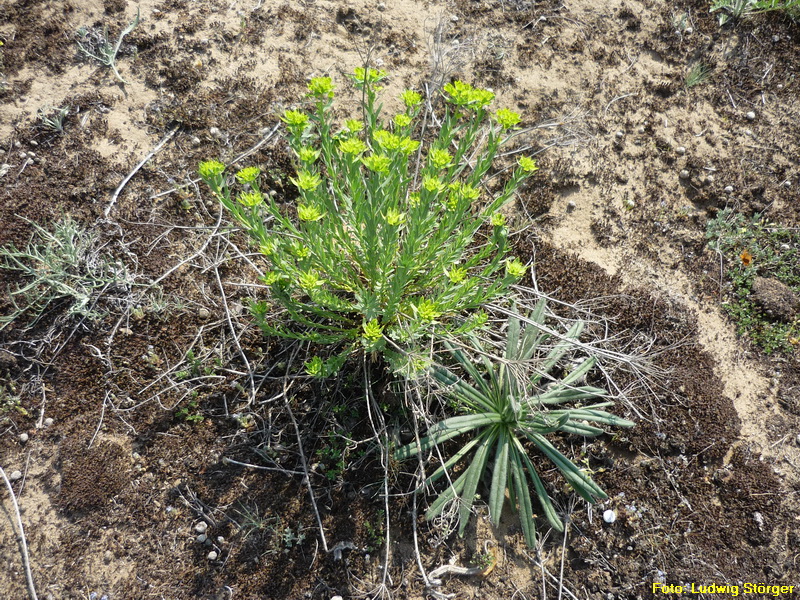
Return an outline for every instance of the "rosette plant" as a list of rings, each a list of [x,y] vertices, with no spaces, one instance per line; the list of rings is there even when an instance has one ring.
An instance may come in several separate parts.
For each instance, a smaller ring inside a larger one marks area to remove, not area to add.
[[[235,174],[237,195],[222,163],[211,161],[200,164],[200,175],[236,220],[252,236],[268,264],[262,279],[271,288],[270,298],[251,303],[259,326],[268,334],[337,346],[329,359],[312,358],[305,366],[309,373],[324,376],[332,373],[356,350],[382,353],[393,362],[427,335],[460,335],[484,324],[486,317],[479,307],[503,295],[525,274],[526,266],[516,258],[508,256],[507,233],[500,209],[510,200],[522,182],[538,169],[534,160],[523,156],[500,192],[492,195],[483,185],[496,154],[521,119],[517,114],[507,109],[488,110],[495,94],[458,81],[444,86],[445,109],[438,134],[426,148],[415,138],[423,105],[422,95],[409,89],[402,93],[403,111],[385,122],[377,98],[385,72],[369,68],[357,68],[351,78],[360,95],[362,120],[348,120],[338,128],[331,116],[335,90],[330,77],[313,78],[308,85],[311,111],[287,110],[281,115],[288,132],[288,142],[297,157],[297,171],[291,179],[299,194],[295,204],[284,208],[260,188],[258,167],[248,167]],[[283,307],[288,320],[275,315],[274,307]]]
[[[561,371],[564,355],[575,348],[584,323],[577,321],[554,345],[547,342],[553,337],[544,327],[545,303],[541,300],[522,329],[519,318],[509,317],[503,359],[489,359],[478,340],[472,335],[472,350],[482,358],[480,369],[466,352],[451,345],[449,351],[454,363],[468,378],[463,378],[448,367],[433,366],[431,373],[436,382],[457,401],[457,409],[461,414],[447,418],[431,426],[423,438],[397,449],[395,457],[404,460],[421,453],[426,453],[452,439],[464,436],[469,439],[435,470],[424,482],[427,487],[446,475],[449,483],[427,510],[426,517],[432,520],[453,502],[458,501],[459,534],[463,536],[481,480],[488,479],[488,506],[492,524],[499,524],[507,490],[512,507],[517,504],[524,537],[530,546],[535,545],[536,535],[532,502],[529,489],[531,483],[548,522],[558,531],[563,531],[563,525],[528,453],[528,448],[535,448],[552,461],[572,488],[589,503],[608,497],[591,477],[562,454],[545,436],[556,432],[591,437],[605,432],[591,423],[631,428],[634,423],[604,411],[612,401],[594,401],[608,396],[605,390],[581,384],[596,362],[594,357],[586,359],[558,380],[549,374]],[[456,478],[454,468],[467,462]]]

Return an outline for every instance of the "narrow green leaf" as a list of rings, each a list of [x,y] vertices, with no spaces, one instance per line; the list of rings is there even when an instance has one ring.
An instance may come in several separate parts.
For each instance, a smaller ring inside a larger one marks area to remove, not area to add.
[[[470,516],[472,507],[480,478],[484,471],[487,462],[488,452],[494,436],[487,436],[478,447],[472,462],[465,473],[466,477],[466,481],[463,489],[459,511],[459,536],[463,536],[467,524]]]
[[[505,430],[501,430],[498,434],[494,466],[490,492],[489,507],[491,521],[496,526],[499,524],[506,491],[509,462],[509,433]]]

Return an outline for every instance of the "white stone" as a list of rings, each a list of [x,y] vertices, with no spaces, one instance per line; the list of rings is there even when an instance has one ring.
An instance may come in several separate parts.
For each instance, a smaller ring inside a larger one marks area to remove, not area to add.
[[[202,534],[206,532],[208,528],[208,524],[205,521],[201,521],[196,524],[194,529],[198,534]]]
[[[690,175],[689,171],[684,169],[680,171],[679,176],[682,179],[689,179]]]
[[[609,509],[603,512],[603,520],[608,524],[613,524],[616,520],[616,514],[613,510]]]
[[[682,146],[680,146],[676,148],[676,153],[679,155],[685,155],[686,152],[686,148]]]
[[[756,116],[755,112],[751,111],[748,111],[745,116],[747,120],[751,121],[755,120]]]
[[[29,437],[27,433],[21,433],[18,438],[21,443],[25,443],[28,441]]]
[[[217,560],[218,556],[218,554],[217,552],[212,550],[208,553],[207,557],[209,561],[213,561]]]
[[[52,426],[54,422],[53,418],[49,418],[49,417],[45,419],[43,423],[44,425],[44,427],[48,427]]]
[[[15,470],[9,475],[9,479],[12,481],[16,481],[22,478],[22,474],[19,470]]]

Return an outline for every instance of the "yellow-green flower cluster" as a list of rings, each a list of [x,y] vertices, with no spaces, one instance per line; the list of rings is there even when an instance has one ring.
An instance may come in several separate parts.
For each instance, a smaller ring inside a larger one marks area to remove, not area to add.
[[[339,142],[339,149],[342,153],[349,154],[356,156],[367,150],[366,144],[360,139],[356,137],[352,137]]]
[[[298,213],[298,217],[301,221],[312,222],[320,220],[324,217],[324,213],[318,206],[311,204],[300,204],[297,209]]]
[[[301,190],[304,191],[314,191],[321,183],[321,179],[318,174],[303,170],[298,172],[297,178],[290,178],[291,182]]]
[[[316,77],[311,79],[307,86],[309,90],[310,94],[318,98],[325,98],[323,97],[333,98],[334,94],[334,86],[330,77]]]
[[[494,227],[501,227],[505,225],[506,219],[502,213],[497,212],[491,215],[491,225]]]
[[[513,257],[506,260],[505,268],[508,275],[515,278],[520,278],[524,276],[527,270],[527,268],[517,257]]]
[[[408,137],[402,137],[385,130],[379,130],[372,133],[375,140],[382,149],[389,151],[398,151],[406,155],[413,153],[420,145],[419,141],[413,140]]]
[[[389,173],[389,168],[392,160],[387,156],[380,154],[373,154],[362,159],[363,164],[369,169],[377,173],[385,174]]]
[[[261,172],[259,168],[254,166],[250,166],[242,169],[236,173],[236,179],[240,184],[244,185],[252,183],[256,181]]]
[[[264,199],[261,193],[257,191],[250,191],[241,193],[237,196],[237,200],[241,205],[249,207],[253,207],[258,205],[262,203]]]
[[[503,108],[496,111],[495,118],[496,122],[500,125],[503,130],[508,130],[519,124],[521,118],[519,114],[508,109]]]
[[[421,320],[430,322],[434,320],[442,314],[437,305],[434,301],[424,298],[420,298],[415,305],[415,311]]]
[[[356,84],[362,84],[366,83],[373,84],[379,82],[387,77],[387,73],[382,70],[371,68],[356,67],[352,76],[351,76]]]
[[[213,160],[200,163],[198,170],[201,177],[205,180],[214,178],[222,174],[225,169],[225,165],[219,161]]]
[[[320,150],[309,147],[301,147],[297,152],[299,159],[304,163],[311,163],[315,162],[318,158],[320,154]]]
[[[444,190],[446,186],[440,179],[432,176],[424,176],[423,178],[422,185],[425,190],[429,192],[434,192],[438,193]]]
[[[422,96],[418,92],[408,89],[401,92],[401,99],[407,108],[414,108],[418,106],[422,103]]]
[[[324,280],[320,278],[313,271],[308,271],[300,274],[298,278],[298,283],[303,290],[308,291],[312,291],[322,286],[325,282]]]
[[[297,128],[304,128],[308,123],[310,116],[300,111],[291,110],[287,110],[282,114],[281,120],[288,125],[290,129]]]
[[[405,213],[393,208],[389,208],[385,214],[386,222],[391,226],[398,226],[405,222],[406,217]]]
[[[402,113],[394,116],[393,120],[396,126],[401,128],[405,128],[411,124],[412,120],[411,116],[406,114]]]
[[[519,167],[526,173],[532,173],[538,171],[538,166],[535,160],[529,157],[521,156],[518,160]]]
[[[452,155],[447,150],[439,148],[432,148],[429,153],[429,162],[438,170],[449,167],[452,159]]]
[[[484,89],[476,88],[469,84],[458,80],[444,85],[444,92],[449,96],[448,101],[457,106],[467,107],[477,109],[483,108],[492,102],[495,96],[493,92]]]
[[[450,281],[455,284],[459,284],[465,280],[467,275],[467,269],[463,267],[454,267],[446,273]]]
[[[371,321],[367,322],[362,325],[364,338],[370,342],[374,343],[381,339],[383,335],[383,328],[377,319],[372,319]]]
[[[364,129],[364,125],[363,121],[355,119],[345,120],[345,125],[348,131],[352,134],[360,132]]]

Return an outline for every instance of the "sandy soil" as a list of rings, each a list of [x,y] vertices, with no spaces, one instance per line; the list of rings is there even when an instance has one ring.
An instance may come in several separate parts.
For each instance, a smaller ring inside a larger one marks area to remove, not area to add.
[[[14,482],[39,599],[218,599],[370,597],[427,598],[438,592],[457,598],[654,598],[653,584],[800,585],[800,354],[766,355],[737,332],[723,308],[727,289],[722,266],[737,256],[720,256],[706,245],[706,224],[725,207],[793,228],[800,226],[800,26],[774,13],[721,28],[705,2],[462,0],[443,2],[228,1],[18,0],[0,6],[0,245],[25,246],[35,229],[68,215],[98,234],[104,249],[131,272],[131,284],[104,297],[105,319],[78,327],[55,309],[32,330],[13,326],[0,331],[0,467],[24,474]],[[543,475],[570,524],[566,537],[547,534],[535,552],[527,548],[512,517],[495,531],[482,513],[465,539],[444,536],[419,518],[421,566],[427,571],[448,562],[469,566],[488,540],[496,548],[497,566],[487,578],[448,578],[440,588],[426,590],[413,547],[409,475],[401,471],[392,485],[387,572],[381,465],[340,442],[339,432],[368,436],[353,381],[298,386],[289,414],[279,396],[287,349],[251,326],[244,305],[258,274],[238,253],[225,216],[196,178],[197,162],[210,158],[262,166],[272,190],[291,200],[292,159],[276,127],[281,110],[301,104],[308,77],[330,74],[347,98],[346,74],[367,60],[391,73],[387,97],[405,88],[431,89],[455,77],[495,90],[498,104],[520,111],[526,131],[515,142],[538,156],[542,169],[510,213],[516,251],[532,262],[538,288],[603,318],[621,345],[643,351],[655,369],[644,387],[631,375],[618,375],[630,398],[620,408],[637,428],[590,442],[562,441],[583,458],[611,499],[592,508],[574,501],[551,471]],[[2,492],[0,598],[26,598],[26,583],[10,499]],[[125,83],[78,51],[79,28],[115,39],[139,10],[141,22],[125,39],[116,63]],[[328,545],[344,551],[325,553],[304,482],[292,418],[300,429]],[[62,133],[46,127],[38,114],[66,106]],[[692,64],[709,65],[709,78],[694,87],[684,84]],[[177,377],[191,349],[201,365],[189,383]],[[327,448],[345,455],[345,467],[330,478]],[[247,366],[267,374],[254,397],[248,389]],[[13,289],[22,279],[0,268],[0,287]],[[617,511],[614,525],[601,520],[605,509]],[[3,294],[0,314],[14,309]]]

